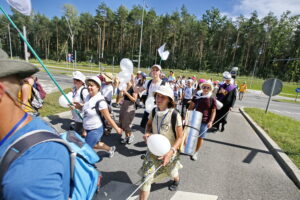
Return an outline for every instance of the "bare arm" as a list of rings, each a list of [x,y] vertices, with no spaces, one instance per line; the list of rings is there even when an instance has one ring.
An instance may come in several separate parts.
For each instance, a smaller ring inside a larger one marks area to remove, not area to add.
[[[21,92],[22,90],[22,102],[27,105],[31,91],[31,87],[27,84],[24,84],[22,87]]]
[[[208,128],[211,128],[215,118],[216,114],[216,109],[212,109],[212,110],[209,122],[208,123]]]
[[[100,110],[101,113],[104,117],[109,123],[116,131],[118,134],[122,134],[122,129],[118,127],[118,126],[115,122],[111,117],[109,112],[107,108],[105,109]]]

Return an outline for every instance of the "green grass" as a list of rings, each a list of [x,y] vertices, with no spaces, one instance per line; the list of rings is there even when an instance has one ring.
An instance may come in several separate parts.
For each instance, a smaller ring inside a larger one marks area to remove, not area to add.
[[[61,95],[62,94],[58,91],[47,95],[44,102],[43,106],[39,111],[41,116],[43,117],[55,114],[62,112],[64,112],[69,110],[71,109],[61,107],[58,102],[58,100]],[[71,91],[70,89],[65,89],[64,92],[67,93]]]
[[[296,104],[300,104],[300,102],[298,99],[297,101],[293,100],[281,99],[274,99],[273,101],[279,102],[292,103]]]
[[[266,131],[269,135],[292,160],[299,169],[300,167],[300,121],[298,121],[288,117],[278,115],[273,113],[269,113],[265,114],[263,110],[255,108],[244,108],[244,109],[256,123]]]
[[[176,76],[183,75],[189,77],[195,76],[199,79],[202,78],[207,79],[211,78],[214,80],[222,80],[222,73],[210,73],[184,70],[164,68],[163,66],[163,70],[168,76],[169,70],[173,70]],[[263,79],[255,78],[251,81],[251,76],[238,76],[237,79],[238,85],[245,81],[248,85],[248,89],[261,90],[264,81]],[[295,89],[300,87],[299,83],[291,82],[283,82],[283,89],[279,96],[284,96],[292,98],[296,97]],[[98,65],[94,64],[90,64],[86,62],[78,63],[75,70],[89,70],[83,73],[89,76],[95,73],[99,73],[99,69]],[[48,62],[44,61],[45,64],[50,66],[61,67],[61,69],[66,71],[73,70],[73,66],[65,62],[58,62],[50,60]],[[110,72],[117,73],[120,71],[120,67],[117,65],[113,66],[101,63],[102,69],[104,69],[104,72]],[[148,74],[150,72],[145,68],[141,68],[141,70]],[[37,60],[32,59],[30,62],[38,64]],[[134,73],[138,72],[137,71],[137,67],[134,68]],[[93,73],[89,72],[91,69]],[[70,72],[66,74],[71,74]]]

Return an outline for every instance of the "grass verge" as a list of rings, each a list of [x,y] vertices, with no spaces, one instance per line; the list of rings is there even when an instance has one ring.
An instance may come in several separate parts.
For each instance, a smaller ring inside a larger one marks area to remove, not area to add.
[[[43,117],[55,114],[62,112],[64,112],[69,110],[71,109],[61,107],[58,102],[58,100],[61,95],[61,94],[59,91],[49,94],[48,93],[44,101],[44,103],[42,109],[39,110],[41,117]],[[71,89],[65,89],[64,92],[67,93],[71,91]]]
[[[273,101],[279,102],[292,103],[296,104],[300,104],[300,101],[291,100],[283,99],[274,99]]]
[[[262,128],[266,131],[269,135],[292,160],[299,169],[300,167],[300,122],[291,118],[285,116],[281,116],[270,112],[265,115],[264,110],[255,108],[244,108],[245,112]]]

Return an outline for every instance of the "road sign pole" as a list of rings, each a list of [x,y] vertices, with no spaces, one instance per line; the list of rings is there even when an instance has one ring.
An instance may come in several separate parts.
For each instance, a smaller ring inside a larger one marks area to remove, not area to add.
[[[265,112],[266,114],[268,111],[269,105],[272,97],[273,95],[274,90],[276,83],[277,79],[275,78],[273,82],[271,93],[269,97],[269,98]]]
[[[297,101],[299,93],[297,91],[296,99],[295,97],[295,103]]]

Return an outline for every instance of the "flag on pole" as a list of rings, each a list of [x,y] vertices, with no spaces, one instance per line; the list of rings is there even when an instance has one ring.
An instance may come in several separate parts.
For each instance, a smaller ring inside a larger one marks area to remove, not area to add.
[[[19,12],[23,14],[24,15],[30,16],[32,9],[31,0],[7,0],[7,2],[8,4]]]
[[[161,58],[161,60],[167,60],[167,59],[169,55],[169,51],[164,51],[166,43],[164,43],[158,50],[158,52]]]

